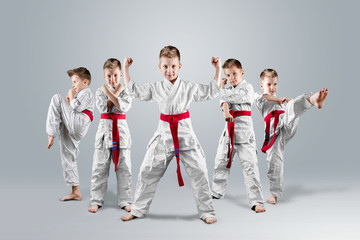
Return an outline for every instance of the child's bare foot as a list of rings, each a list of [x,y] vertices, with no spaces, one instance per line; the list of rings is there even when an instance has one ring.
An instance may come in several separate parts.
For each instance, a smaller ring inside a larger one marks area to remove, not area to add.
[[[272,196],[266,201],[269,203],[275,205],[277,202],[277,197],[273,196]]]
[[[265,212],[266,211],[264,207],[261,205],[256,205],[254,211],[257,213]]]
[[[82,200],[82,196],[83,195],[79,194],[72,193],[60,199],[60,201],[65,201],[76,200],[80,200],[78,201]]]
[[[123,209],[128,212],[131,212],[131,205],[127,205],[122,208]]]
[[[92,213],[96,213],[98,211],[99,207],[97,204],[95,204],[91,206],[88,210],[88,211]]]
[[[128,221],[132,220],[136,218],[137,217],[131,214],[127,214],[127,215],[122,216],[121,220],[124,221]]]
[[[54,143],[54,137],[50,135],[48,135],[48,144],[47,148],[50,149]]]
[[[204,219],[205,223],[210,224],[214,223],[218,220],[214,217],[208,217]]]
[[[61,201],[78,200],[80,200],[78,201],[82,200],[82,197],[79,186],[72,186],[72,193],[67,196],[64,197],[59,200]]]
[[[310,97],[309,102],[315,106],[320,109],[323,107],[323,103],[325,100],[328,94],[328,90],[327,88],[323,88],[318,92],[314,94]]]

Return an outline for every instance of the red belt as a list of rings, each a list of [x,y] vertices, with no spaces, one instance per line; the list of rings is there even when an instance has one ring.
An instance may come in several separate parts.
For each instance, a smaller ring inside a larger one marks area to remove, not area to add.
[[[263,145],[264,146],[260,149],[265,153],[270,148],[271,148],[275,140],[275,133],[277,125],[278,125],[279,119],[280,114],[282,114],[286,112],[282,110],[275,110],[271,112],[264,118],[265,123],[266,121],[265,135],[265,139]],[[270,143],[269,144],[270,136],[270,122],[272,117],[274,117],[274,130],[273,137]]]
[[[112,133],[113,149],[112,147],[113,153],[113,162],[115,165],[115,170],[116,172],[117,168],[119,158],[120,146],[120,142],[118,126],[118,119],[126,119],[126,115],[124,114],[106,113],[102,113],[101,115],[101,119],[112,119],[113,125],[112,129]]]
[[[232,161],[232,156],[234,145],[234,140],[235,122],[235,118],[233,122],[227,122],[228,132],[229,137],[228,152],[227,156],[228,160],[228,164],[227,164],[226,168],[230,168],[231,166]],[[251,116],[251,111],[238,111],[230,110],[230,113],[234,118],[240,116]],[[231,149],[230,147],[231,144]]]
[[[88,116],[89,116],[89,117],[92,123],[93,119],[93,115],[91,111],[84,109],[86,110],[81,111],[84,113]]]
[[[184,186],[183,180],[181,174],[180,168],[179,149],[178,129],[178,122],[183,119],[189,118],[189,113],[187,110],[187,112],[179,114],[173,115],[167,115],[161,114],[160,116],[160,120],[165,121],[169,123],[173,141],[174,145],[175,154],[177,162],[177,172],[179,187]]]

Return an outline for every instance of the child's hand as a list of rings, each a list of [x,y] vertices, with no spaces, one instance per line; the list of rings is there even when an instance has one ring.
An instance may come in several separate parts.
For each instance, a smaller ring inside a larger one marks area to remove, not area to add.
[[[67,101],[70,105],[70,98],[68,94],[66,97],[66,103]]]
[[[222,78],[221,83],[221,89],[225,89],[225,86],[227,82],[227,78]]]
[[[129,68],[132,64],[133,62],[132,58],[125,58],[124,61],[124,68]]]
[[[71,88],[70,90],[69,88],[68,95],[71,101],[74,97],[74,96],[76,93],[75,89]]]
[[[283,105],[286,101],[287,103],[287,98],[285,97],[281,97],[283,98],[278,98],[278,101],[277,101],[280,106],[282,107],[282,103]]]
[[[233,122],[234,121],[234,117],[228,112],[224,112],[224,117],[226,122]]]
[[[216,68],[220,69],[221,67],[221,59],[218,57],[212,57],[212,61],[211,61],[213,66]]]

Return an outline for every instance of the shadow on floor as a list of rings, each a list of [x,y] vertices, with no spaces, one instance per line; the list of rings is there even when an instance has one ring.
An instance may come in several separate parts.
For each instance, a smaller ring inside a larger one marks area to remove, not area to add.
[[[198,220],[199,218],[197,214],[185,215],[181,215],[163,214],[150,214],[146,215],[146,218],[156,220],[168,220],[179,221],[177,220],[185,221]]]
[[[227,193],[224,197],[223,199],[214,199],[214,201],[227,201],[232,203],[238,206],[243,208],[247,208],[248,210],[249,206],[247,203],[248,203],[247,196],[242,194],[237,195],[233,194],[229,194]]]
[[[332,193],[336,192],[340,194],[342,192],[348,191],[348,187],[340,186],[340,185],[328,187],[330,186],[322,186],[324,187],[318,186],[313,186],[307,185],[293,184],[295,185],[291,185],[285,186],[285,187],[283,194],[283,196],[279,199],[279,203],[280,202],[286,203],[294,201],[294,199],[301,197],[312,196],[320,194],[328,193]]]

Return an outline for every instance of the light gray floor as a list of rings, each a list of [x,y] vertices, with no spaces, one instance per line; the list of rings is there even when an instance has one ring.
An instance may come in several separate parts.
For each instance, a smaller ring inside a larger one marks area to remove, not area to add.
[[[164,180],[160,183],[149,213],[144,219],[138,219],[125,223],[119,219],[126,212],[116,207],[115,187],[111,180],[106,200],[105,207],[95,214],[88,213],[89,201],[89,186],[83,186],[82,190],[84,197],[84,201],[61,202],[56,199],[68,193],[68,188],[62,184],[54,185],[49,184],[29,185],[1,185],[2,196],[9,196],[1,200],[2,211],[0,224],[2,228],[0,235],[0,239],[107,239],[328,239],[360,239],[360,223],[358,203],[360,196],[360,190],[357,183],[351,182],[328,182],[311,181],[301,182],[297,180],[287,181],[285,195],[276,206],[266,204],[266,213],[256,214],[248,208],[241,176],[232,176],[227,194],[224,199],[215,200],[218,222],[212,225],[207,225],[198,219],[194,202],[189,184],[182,188],[176,187],[175,174],[173,187]],[[174,172],[168,171],[165,175],[169,176]],[[264,190],[265,198],[270,195]],[[263,185],[266,190],[268,185]]]

